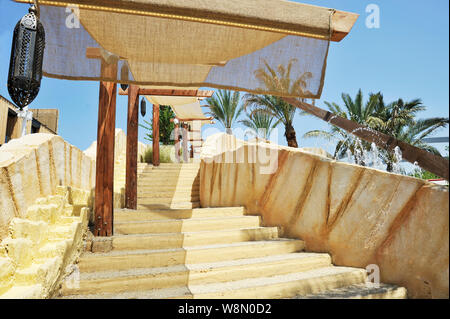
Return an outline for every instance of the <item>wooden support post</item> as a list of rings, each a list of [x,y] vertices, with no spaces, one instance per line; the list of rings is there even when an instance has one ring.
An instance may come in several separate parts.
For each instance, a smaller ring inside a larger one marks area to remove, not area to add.
[[[159,120],[160,106],[156,104],[154,105],[153,106],[153,165],[155,166],[159,166],[160,164],[160,158],[159,141],[159,137],[160,133],[159,128]]]
[[[189,158],[188,147],[188,125],[185,123],[183,123],[182,126],[182,136],[183,142],[182,140],[183,158],[184,162],[188,162]]]
[[[176,162],[180,162],[180,148],[179,129],[179,125],[180,124],[176,123],[174,128],[175,142],[175,154]]]
[[[126,157],[126,171],[125,194],[125,208],[136,210],[137,208],[137,167],[138,145],[138,121],[139,99],[139,87],[135,85],[130,85],[129,89],[128,102],[127,132]]]
[[[98,120],[97,142],[96,165],[95,207],[95,223],[94,236],[113,236],[113,209],[114,165],[115,124],[116,102],[117,84],[112,82],[100,82]],[[115,78],[117,73],[117,64],[108,65],[102,61],[102,75],[108,77]]]

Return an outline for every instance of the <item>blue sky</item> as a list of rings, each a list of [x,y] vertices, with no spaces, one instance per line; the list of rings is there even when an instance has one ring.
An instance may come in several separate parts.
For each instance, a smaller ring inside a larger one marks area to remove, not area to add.
[[[321,100],[315,104],[320,107],[324,107],[323,101],[341,102],[340,93],[344,92],[354,96],[360,87],[366,96],[371,92],[382,92],[387,102],[401,97],[406,100],[421,98],[428,109],[424,112],[420,113],[420,117],[449,117],[449,2],[445,0],[382,0],[376,1],[354,0],[327,0],[309,1],[305,0],[300,2],[333,8],[357,13],[361,15],[351,32],[342,42],[331,44],[328,61],[325,84]],[[98,96],[99,82],[59,80],[44,78],[39,95],[30,107],[35,108],[58,108],[60,112],[59,125],[59,134],[72,144],[84,150],[96,139]],[[0,94],[9,99],[6,85],[13,28],[19,19],[26,13],[28,6],[8,0],[0,0]],[[322,140],[301,138],[304,133],[314,129],[327,129],[327,124],[310,116],[296,116],[294,123],[300,147],[311,146],[320,146],[331,152],[335,147]],[[365,8],[370,4],[376,4],[380,9],[380,28],[367,29],[365,21],[368,15]],[[123,96],[118,96],[116,126],[126,131],[127,99]],[[438,130],[434,136],[449,136],[449,128]],[[283,135],[284,129],[280,127],[279,144],[287,145]],[[144,142],[144,129],[140,128],[139,139]],[[437,144],[438,149],[444,150],[444,144]],[[146,118],[150,120],[151,112],[147,112]],[[222,129],[218,123],[215,127]]]

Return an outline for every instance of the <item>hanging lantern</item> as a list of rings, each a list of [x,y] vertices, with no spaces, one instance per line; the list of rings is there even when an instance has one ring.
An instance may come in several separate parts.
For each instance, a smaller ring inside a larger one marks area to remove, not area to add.
[[[127,80],[128,82],[128,75],[129,71],[128,67],[126,63],[124,63],[121,68],[121,80]],[[124,91],[128,88],[128,84],[122,83],[120,85],[123,91]]]
[[[145,98],[142,98],[141,100],[140,107],[141,115],[144,117],[146,114],[146,103]]]
[[[45,43],[45,34],[43,26],[36,16],[36,6],[31,6],[28,12],[16,25],[14,30],[8,78],[8,91],[14,103],[21,109],[27,106],[35,99],[38,94],[42,77],[42,68]]]

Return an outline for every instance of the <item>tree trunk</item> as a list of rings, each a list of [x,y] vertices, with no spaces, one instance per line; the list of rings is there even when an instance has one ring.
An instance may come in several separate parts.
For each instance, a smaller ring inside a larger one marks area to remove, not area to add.
[[[387,169],[386,167],[387,172],[393,172],[393,164],[392,162],[388,162],[387,165]]]
[[[226,128],[226,134],[232,135],[232,128]]]
[[[298,144],[296,138],[296,133],[294,128],[290,125],[287,125],[285,131],[285,135],[287,142],[288,146],[291,147],[298,148]]]
[[[442,157],[426,151],[406,143],[395,138],[374,130],[352,121],[341,117],[307,103],[302,102],[294,98],[281,98],[286,102],[303,110],[331,124],[341,128],[354,135],[370,143],[374,142],[378,147],[386,150],[392,153],[397,145],[402,152],[403,158],[411,163],[417,163],[421,168],[426,170],[447,180],[449,179],[449,161]]]

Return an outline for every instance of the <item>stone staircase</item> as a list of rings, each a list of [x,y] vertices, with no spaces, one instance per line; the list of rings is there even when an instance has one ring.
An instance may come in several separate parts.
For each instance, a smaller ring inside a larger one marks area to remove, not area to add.
[[[366,284],[366,271],[362,269],[333,266],[329,254],[303,252],[305,245],[301,240],[279,238],[279,229],[275,227],[261,227],[260,217],[247,215],[243,207],[215,208],[199,208],[199,164],[162,164],[157,169],[150,166],[144,168],[138,180],[138,211],[115,210],[115,234],[112,238],[112,250],[104,252],[85,252],[78,263],[79,273],[78,281],[64,281],[60,293],[60,298],[406,298],[406,289],[382,284],[378,287]]]

